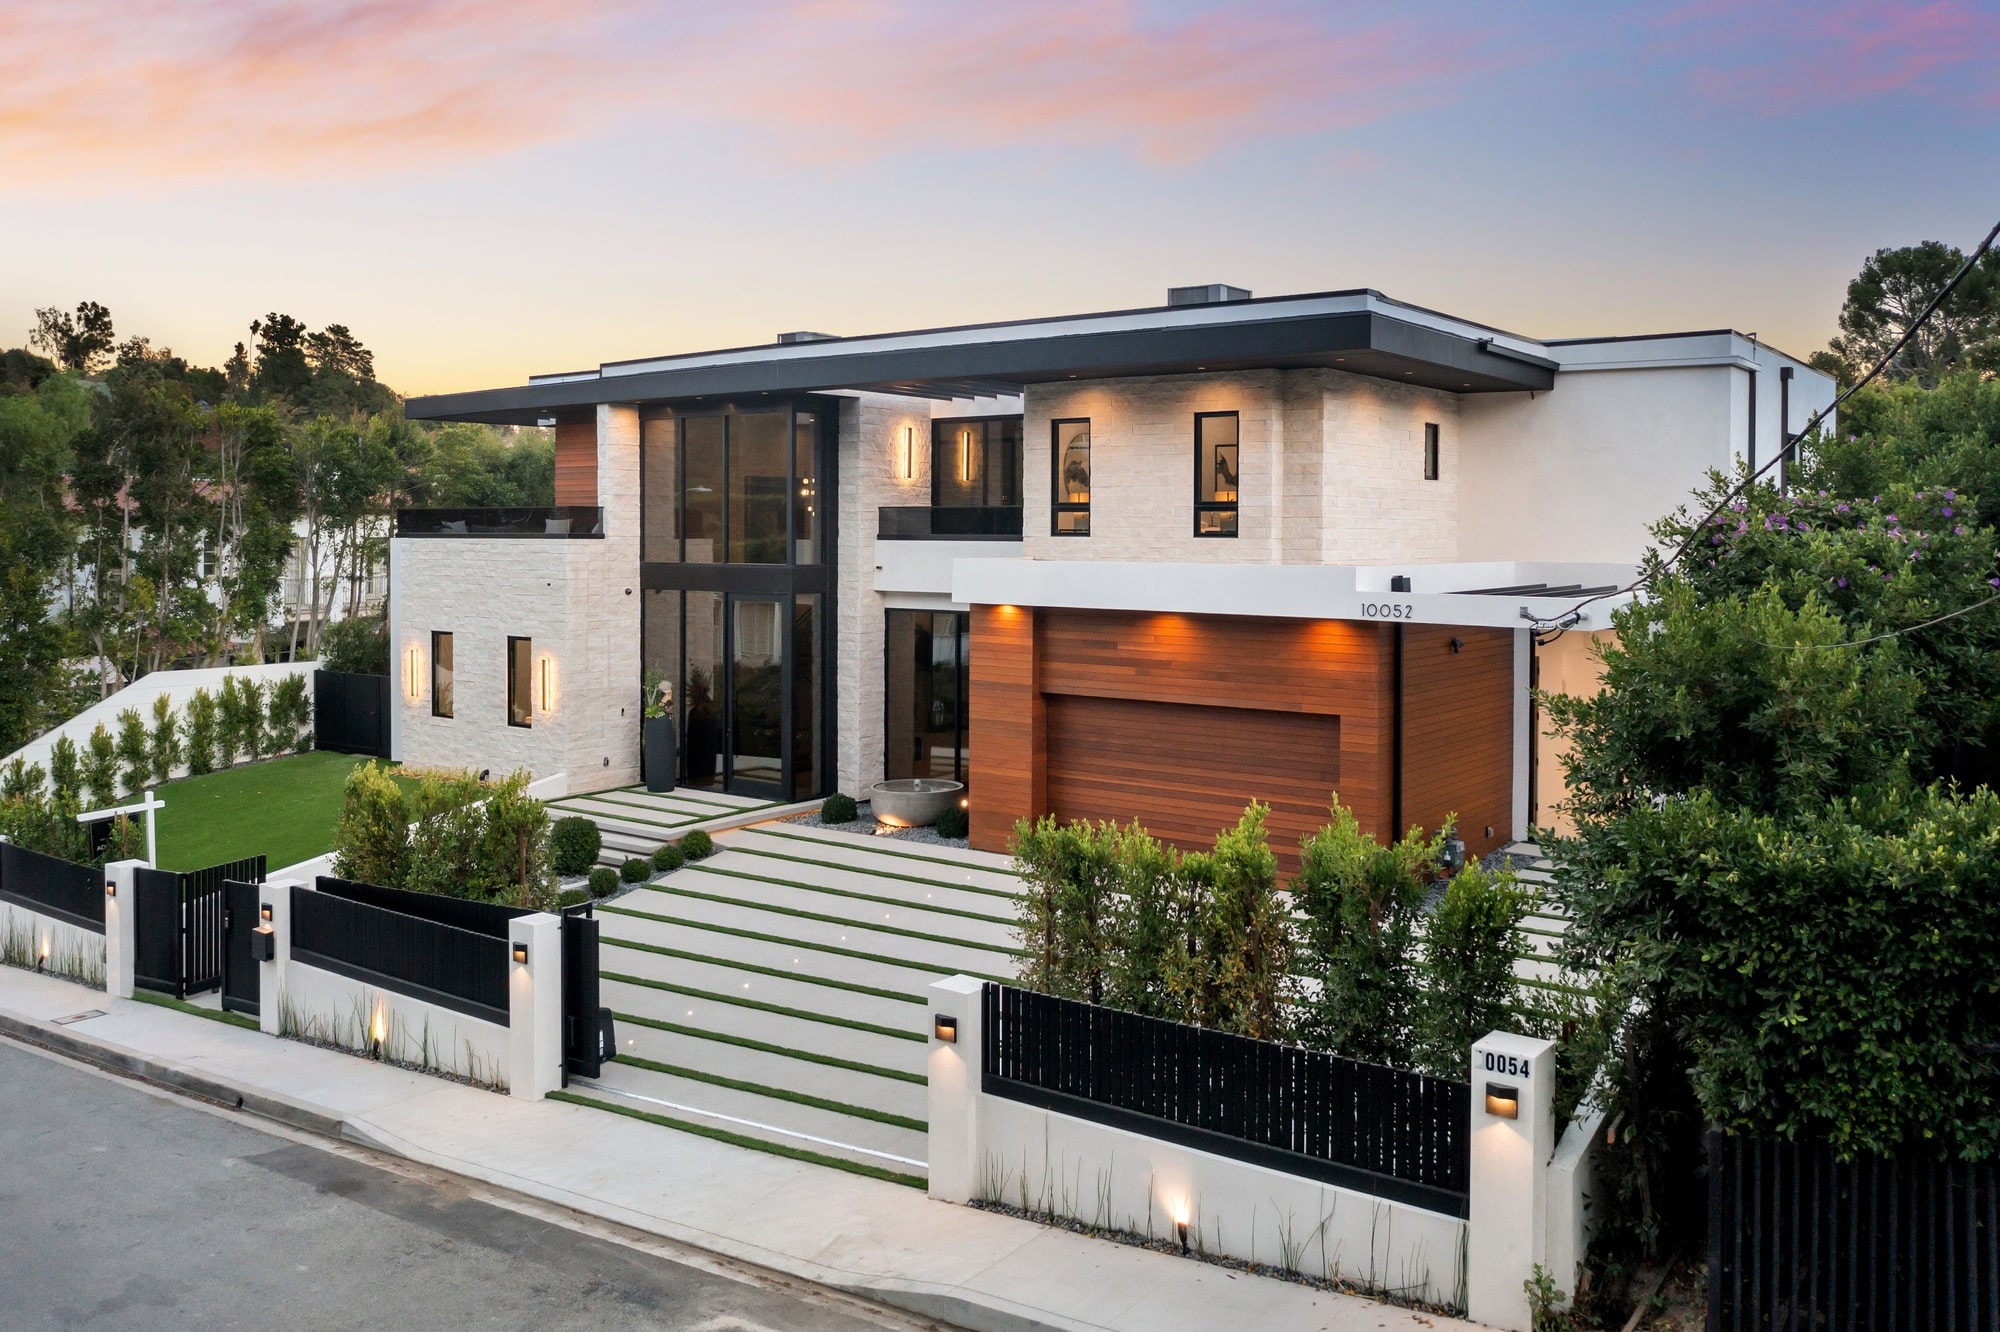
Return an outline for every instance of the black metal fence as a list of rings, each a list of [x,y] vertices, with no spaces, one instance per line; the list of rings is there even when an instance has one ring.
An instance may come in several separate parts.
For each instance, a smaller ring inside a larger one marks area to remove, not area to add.
[[[77,864],[9,843],[0,843],[0,899],[93,932],[105,932],[105,878],[102,870],[92,866]]]
[[[1826,1144],[1771,1142],[1717,1134],[1710,1137],[1709,1332],[1861,1331],[1992,1332],[2000,1328],[2000,1164],[1870,1157],[1840,1163]]]
[[[504,1026],[509,1024],[508,973],[508,939],[414,916],[340,895],[294,886],[291,890],[291,959]]]
[[[389,758],[390,676],[357,674],[318,669],[313,672],[314,718],[314,742],[317,749],[384,758]]]
[[[533,910],[393,888],[329,876],[318,876],[315,881],[318,892],[504,940],[509,937],[509,923],[520,916],[531,914]]]
[[[427,537],[538,538],[600,538],[604,535],[603,508],[590,506],[543,506],[507,508],[426,508],[397,510],[395,535],[399,538]]]
[[[1470,1084],[987,983],[982,994],[984,1091],[1060,1112],[1452,1215],[1465,1216],[1469,1169]]]

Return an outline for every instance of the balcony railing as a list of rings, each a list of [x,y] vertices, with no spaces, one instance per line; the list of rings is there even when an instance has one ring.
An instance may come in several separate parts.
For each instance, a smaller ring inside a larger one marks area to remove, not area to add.
[[[424,537],[529,538],[600,538],[604,536],[603,508],[593,506],[552,506],[516,508],[435,508],[397,510],[395,535],[399,538]]]
[[[1021,540],[1023,531],[1023,510],[1020,506],[998,507],[883,506],[878,511],[878,540]]]

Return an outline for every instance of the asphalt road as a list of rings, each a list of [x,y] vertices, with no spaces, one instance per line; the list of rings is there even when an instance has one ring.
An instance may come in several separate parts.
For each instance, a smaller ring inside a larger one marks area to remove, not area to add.
[[[370,1328],[671,1329],[689,1332],[757,1332],[767,1329],[855,1332],[937,1326],[804,1284],[760,1274],[359,1149],[277,1130],[0,1041],[0,1329],[267,1329]]]

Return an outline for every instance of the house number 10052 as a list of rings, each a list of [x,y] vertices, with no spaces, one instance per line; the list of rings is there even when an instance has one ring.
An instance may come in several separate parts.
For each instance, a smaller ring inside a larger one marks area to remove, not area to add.
[[[1365,618],[1414,619],[1414,606],[1406,603],[1364,603],[1362,607]]]
[[[1483,1052],[1484,1070],[1504,1074],[1526,1080],[1530,1078],[1530,1067],[1529,1062],[1510,1055],[1503,1055],[1490,1052]]]

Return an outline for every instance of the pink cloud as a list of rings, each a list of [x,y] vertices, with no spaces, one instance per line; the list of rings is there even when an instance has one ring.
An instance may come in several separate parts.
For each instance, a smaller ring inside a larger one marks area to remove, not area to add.
[[[1807,112],[1892,94],[1911,94],[1944,103],[1980,107],[2000,107],[2000,13],[1969,0],[1929,0],[1925,3],[1788,0],[1751,6],[1717,0],[1704,0],[1665,12],[1652,22],[1679,51],[1695,55],[1694,86],[1704,96],[1744,104],[1771,115]]]
[[[1451,95],[1456,78],[1497,58],[1478,32],[1439,33],[1356,4],[1220,9],[1160,20],[1129,0],[1017,0],[1004,6],[955,0],[742,0],[714,7],[601,0],[78,0],[45,6],[0,0],[0,167],[19,179],[119,186],[134,178],[211,179],[235,176],[369,174],[564,140],[626,122],[680,136],[748,128],[791,158],[865,158],[922,147],[991,148],[1026,144],[1184,161],[1257,136],[1332,132]]]

